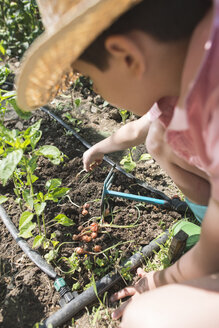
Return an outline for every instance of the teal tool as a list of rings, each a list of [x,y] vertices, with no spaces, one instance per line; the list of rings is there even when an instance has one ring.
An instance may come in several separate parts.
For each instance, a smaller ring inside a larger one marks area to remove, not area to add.
[[[105,197],[107,196],[118,197],[132,200],[140,202],[143,202],[160,206],[164,206],[166,208],[172,209],[180,212],[184,212],[188,210],[188,206],[186,202],[182,201],[178,198],[174,198],[172,199],[166,196],[166,200],[149,197],[132,194],[114,191],[110,189],[114,176],[114,165],[112,168],[105,179],[103,189],[101,201],[101,214],[103,214]]]

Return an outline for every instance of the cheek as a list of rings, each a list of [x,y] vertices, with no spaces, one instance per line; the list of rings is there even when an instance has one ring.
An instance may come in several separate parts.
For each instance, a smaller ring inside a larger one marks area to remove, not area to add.
[[[145,90],[142,86],[132,82],[133,81],[128,81],[118,77],[116,78],[105,79],[98,81],[98,85],[97,90],[102,97],[115,107],[125,109],[131,111],[136,114],[141,116],[145,114],[146,103],[145,102],[146,95]],[[97,85],[95,82],[93,86]]]

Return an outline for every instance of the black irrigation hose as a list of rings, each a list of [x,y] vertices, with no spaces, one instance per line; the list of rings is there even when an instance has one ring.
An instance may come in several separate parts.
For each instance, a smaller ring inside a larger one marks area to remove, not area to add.
[[[28,244],[23,238],[19,237],[19,233],[18,231],[5,211],[1,205],[0,206],[0,216],[3,222],[9,231],[16,242],[24,252],[30,259],[32,261],[44,272],[50,277],[55,280],[57,278],[57,274],[54,270],[52,266],[47,263],[41,256],[39,253],[31,249],[31,248]]]
[[[72,300],[44,321],[45,322],[38,327],[44,328],[52,326],[54,328],[64,323],[74,315],[87,306],[98,299],[97,295],[101,295],[108,290],[121,279],[120,273],[113,272],[103,277],[100,281],[96,282],[96,292],[93,286],[91,287]],[[1,205],[0,206],[0,217],[16,242],[28,257],[44,272],[50,277],[55,280],[58,277],[52,266],[47,263],[37,252],[31,249],[27,242],[20,237],[18,231],[10,219]],[[152,255],[154,251],[157,251],[160,247],[160,245],[165,243],[168,238],[168,230],[163,235],[153,241],[142,249],[141,253],[137,253],[125,262],[132,263],[129,265],[130,271],[141,265],[142,260]],[[42,110],[51,116],[68,130],[72,132],[75,137],[82,142],[85,147],[90,148],[91,146],[69,126],[57,116],[49,111],[46,107],[41,107]],[[124,171],[121,167],[116,164],[116,170],[117,169],[128,177],[134,179],[140,185],[146,189],[160,196],[164,199],[169,200],[167,196],[161,192],[149,186],[145,183]],[[104,155],[104,160],[108,162],[111,166],[115,164],[111,159]]]
[[[104,156],[104,160],[109,164],[112,166],[115,166],[115,168],[126,176],[131,179],[134,179],[138,185],[155,194],[159,196],[163,199],[169,201],[170,201],[170,198],[160,191],[155,189],[139,179],[138,179],[131,174],[122,169],[119,165],[113,162],[108,156]],[[87,148],[91,148],[91,144],[90,144],[85,140],[73,129],[67,124],[59,117],[55,114],[50,111],[46,106],[39,108],[53,118],[69,131],[71,131],[74,136],[75,137]]]
[[[64,305],[61,309],[54,313],[41,324],[40,323],[39,328],[48,328],[52,326],[54,328],[64,323],[71,318],[81,310],[90,304],[98,299],[97,295],[101,295],[122,279],[120,274],[115,272],[111,272],[105,276],[99,281],[95,283],[96,285],[96,292],[93,286],[83,292],[68,303]],[[28,257],[44,272],[50,277],[55,280],[58,276],[52,267],[41,257],[39,253],[31,249],[27,242],[18,236],[18,231],[5,211],[0,204],[0,216],[3,222],[9,231],[16,242]],[[152,241],[139,252],[130,257],[121,268],[122,269],[127,263],[130,271],[136,268],[141,265],[142,261],[146,258],[152,255],[154,251],[159,251],[160,245],[165,243],[169,236],[169,232],[165,230],[165,233],[160,236]]]
[[[70,319],[80,311],[93,302],[98,300],[97,295],[101,295],[122,279],[120,274],[115,272],[111,272],[103,277],[103,278],[96,283],[96,292],[93,286],[89,288],[83,292],[74,299],[67,304],[62,308],[53,314],[42,323],[39,327],[40,328],[58,327],[63,324]],[[156,239],[152,241],[139,252],[130,257],[126,262],[129,266],[130,270],[132,270],[140,266],[143,260],[148,257],[152,255],[154,251],[158,251],[161,245],[165,243],[168,239],[169,235],[168,231],[164,231],[166,232]]]

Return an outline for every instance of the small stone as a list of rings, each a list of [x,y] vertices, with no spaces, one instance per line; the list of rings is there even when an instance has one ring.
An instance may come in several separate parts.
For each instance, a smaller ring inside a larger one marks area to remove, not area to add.
[[[104,102],[103,98],[99,95],[97,95],[94,99],[94,103],[98,105],[100,105],[104,103]]]
[[[114,120],[118,122],[121,122],[122,120],[122,118],[117,109],[114,109],[114,110],[110,112],[109,117]]]
[[[7,289],[11,290],[15,288],[15,287],[11,282],[9,285],[8,283]]]
[[[92,102],[93,100],[92,96],[88,96],[87,101]]]
[[[20,64],[19,60],[18,62],[14,63],[14,66],[17,68],[19,68]]]
[[[23,128],[23,123],[20,121],[18,121],[15,126],[16,129],[22,130]]]
[[[17,113],[13,110],[8,110],[10,111],[6,111],[5,115],[4,120],[7,121],[13,120],[18,118],[18,117]]]
[[[90,111],[95,114],[98,112],[98,108],[95,106],[91,106]]]
[[[91,93],[91,92],[88,88],[84,88],[82,91],[82,94],[86,97],[88,97]]]

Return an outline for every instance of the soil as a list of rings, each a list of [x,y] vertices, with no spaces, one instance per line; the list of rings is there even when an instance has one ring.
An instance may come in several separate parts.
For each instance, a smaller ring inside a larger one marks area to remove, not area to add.
[[[100,226],[97,238],[86,244],[81,241],[73,241],[72,236],[79,233],[78,227],[86,227],[92,222],[100,222],[100,201],[104,181],[110,169],[110,165],[104,162],[89,174],[83,171],[82,155],[86,148],[73,136],[68,133],[62,126],[40,110],[35,112],[29,121],[23,121],[18,118],[9,110],[6,119],[6,127],[22,129],[42,118],[41,129],[43,133],[39,145],[48,144],[56,146],[66,155],[62,164],[55,166],[43,157],[39,160],[36,175],[40,178],[33,184],[36,191],[45,191],[45,182],[52,178],[62,179],[62,186],[70,188],[69,196],[56,203],[49,201],[45,211],[46,223],[51,220],[61,212],[73,220],[74,225],[69,227],[55,225],[47,230],[48,236],[55,232],[57,241],[63,244],[57,258],[51,262],[57,272],[64,277],[71,288],[77,282],[79,287],[78,292],[82,292],[85,286],[89,284],[93,271],[96,281],[115,268],[124,259],[129,257],[141,247],[146,245],[176,220],[180,219],[181,215],[174,211],[169,211],[155,206],[117,198],[112,198],[107,201],[111,215],[104,217],[104,223]],[[33,264],[17,245],[2,222],[0,222],[0,238],[1,243],[0,258],[0,328],[28,328],[46,318],[59,309],[58,301],[59,295],[55,290],[51,279]],[[84,139],[93,144],[111,134],[123,124],[118,110],[107,103],[99,96],[94,94],[88,80],[83,80],[74,89],[74,96],[69,92],[65,92],[54,100],[50,106],[52,110],[74,128],[80,129],[79,133]],[[179,191],[172,181],[161,169],[153,159],[139,162],[140,155],[146,152],[145,145],[140,145],[134,152],[134,157],[137,163],[137,167],[133,174],[153,187],[163,192],[170,197],[176,194],[180,195]],[[61,327],[119,327],[119,322],[113,323],[102,308],[99,314],[101,320],[93,320],[92,311],[92,306],[77,315],[74,319],[74,326],[71,320]],[[118,191],[154,197],[150,192],[136,184],[135,180],[129,179],[120,172],[116,172],[111,189]],[[21,212],[16,201],[11,180],[5,187],[0,186],[0,193],[7,196],[8,200],[3,206],[17,228]],[[72,269],[64,259],[69,258],[79,246],[85,248],[87,254],[78,256],[79,264],[78,270],[69,274],[62,273]],[[96,245],[100,245],[102,250],[112,247],[106,254],[112,259],[107,262],[103,254],[96,256],[92,248]],[[117,164],[127,152],[121,152],[109,155]],[[90,204],[87,216],[82,215],[82,206],[85,202]],[[47,249],[39,248],[38,250],[43,256],[51,250],[51,246]],[[86,258],[92,263],[92,271],[86,269]],[[111,223],[120,226],[130,226],[123,228],[105,227]],[[95,262],[97,258],[105,261],[103,268]],[[70,114],[74,120],[70,122],[66,118],[66,114]],[[108,305],[109,315],[116,305]],[[80,105],[76,107],[74,100],[80,98]],[[126,122],[137,118],[131,114]],[[123,287],[122,282],[115,290]],[[117,243],[122,243],[117,247],[113,248]],[[32,238],[28,243],[32,246]]]

